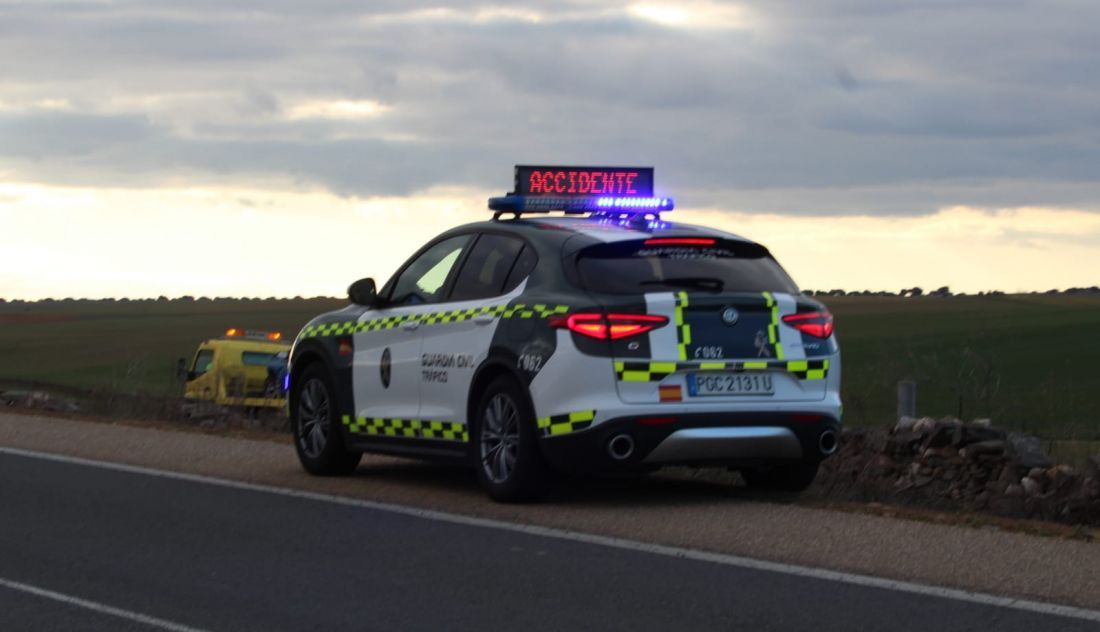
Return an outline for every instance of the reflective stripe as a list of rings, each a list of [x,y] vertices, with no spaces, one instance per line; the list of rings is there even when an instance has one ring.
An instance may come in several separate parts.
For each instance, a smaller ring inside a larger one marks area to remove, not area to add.
[[[778,334],[779,316],[779,307],[774,297],[771,292],[762,292],[766,302],[766,307],[770,309],[770,322],[767,329],[769,343],[773,345],[776,359],[784,359],[783,347],[780,342]]]
[[[675,363],[659,362],[615,362],[614,366],[617,379],[623,382],[658,382],[678,371],[731,371],[736,372],[778,370],[787,371],[802,380],[822,380],[827,377],[830,362],[827,358],[818,360],[774,361],[688,362]]]
[[[444,440],[464,442],[468,442],[469,436],[465,425],[453,422],[433,421],[410,419],[395,419],[358,417],[354,418],[345,414],[342,418],[342,423],[351,433],[379,436]]]
[[[558,436],[582,430],[590,426],[595,418],[596,410],[589,410],[538,418],[537,426],[543,436]]]
[[[688,356],[687,352],[687,348],[691,343],[691,329],[684,316],[684,310],[689,304],[687,292],[677,292],[674,312],[677,335],[677,343],[679,358],[681,360],[686,360]]]
[[[347,335],[379,330],[392,329],[406,322],[416,321],[423,325],[432,325],[462,322],[478,316],[488,314],[501,318],[518,318],[525,319],[537,317],[545,319],[555,315],[564,314],[569,311],[569,306],[565,305],[548,306],[543,304],[528,306],[524,304],[517,304],[513,306],[500,305],[435,312],[391,316],[359,322],[355,321],[347,321],[317,324],[306,327],[299,336],[305,338]]]

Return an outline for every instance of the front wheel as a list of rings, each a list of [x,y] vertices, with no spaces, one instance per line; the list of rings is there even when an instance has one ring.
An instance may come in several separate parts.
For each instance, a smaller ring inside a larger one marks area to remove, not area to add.
[[[791,492],[801,492],[810,487],[816,477],[819,463],[815,461],[742,469],[741,474],[747,484],[751,487],[771,490]]]
[[[362,453],[345,449],[339,422],[334,390],[331,379],[323,365],[313,364],[304,370],[301,378],[297,380],[291,410],[291,422],[294,433],[296,451],[303,468],[312,474],[327,476],[348,474],[354,471],[360,462]]]
[[[479,481],[492,499],[502,502],[521,502],[536,499],[549,488],[550,472],[542,457],[537,442],[535,418],[529,402],[519,385],[510,377],[500,377],[493,381],[483,393],[475,414],[472,438],[475,444],[476,468]]]

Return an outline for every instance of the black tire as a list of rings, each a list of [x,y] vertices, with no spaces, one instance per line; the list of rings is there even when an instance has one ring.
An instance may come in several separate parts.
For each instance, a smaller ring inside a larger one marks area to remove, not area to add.
[[[296,453],[303,468],[311,474],[323,476],[348,475],[356,469],[362,457],[362,452],[348,450],[345,446],[339,420],[333,382],[328,372],[322,364],[314,363],[307,367],[295,382],[290,415]]]
[[[745,469],[741,470],[741,474],[747,485],[754,488],[788,492],[802,492],[811,486],[817,474],[819,462],[813,461]]]
[[[535,417],[529,398],[517,382],[509,376],[501,376],[492,381],[482,393],[471,424],[472,453],[479,482],[493,500],[510,503],[525,502],[538,499],[548,491],[551,480],[551,473],[539,449]],[[498,404],[511,407],[515,414],[513,419],[496,408]],[[501,466],[508,461],[509,454],[514,457],[510,467]],[[514,431],[515,441],[503,439],[504,435],[510,435]],[[498,425],[493,419],[494,415],[503,417]]]

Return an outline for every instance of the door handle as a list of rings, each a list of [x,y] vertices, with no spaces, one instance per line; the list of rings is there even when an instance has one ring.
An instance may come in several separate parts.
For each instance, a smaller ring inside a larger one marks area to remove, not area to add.
[[[474,322],[479,325],[486,325],[490,324],[496,320],[497,316],[493,314],[480,314],[472,318]]]
[[[401,328],[407,331],[414,331],[419,328],[420,324],[420,320],[410,320],[402,323]]]

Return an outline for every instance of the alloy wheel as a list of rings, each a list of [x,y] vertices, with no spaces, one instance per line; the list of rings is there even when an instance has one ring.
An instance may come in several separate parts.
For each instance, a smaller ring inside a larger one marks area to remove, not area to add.
[[[298,443],[305,455],[311,458],[318,458],[324,450],[328,442],[330,403],[328,391],[322,380],[315,378],[310,380],[303,386],[299,400],[298,411]]]
[[[520,437],[519,432],[519,412],[513,400],[506,393],[497,393],[488,403],[483,413],[480,426],[480,448],[481,466],[489,479],[495,483],[502,483],[510,478],[515,468],[518,454]]]

